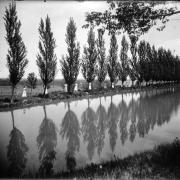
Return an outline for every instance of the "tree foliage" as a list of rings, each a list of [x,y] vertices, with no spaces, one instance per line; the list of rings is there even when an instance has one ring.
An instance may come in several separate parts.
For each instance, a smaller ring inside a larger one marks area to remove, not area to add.
[[[103,33],[100,29],[98,32],[97,46],[97,50],[98,54],[97,59],[98,64],[97,73],[98,80],[100,83],[101,85],[102,81],[103,83],[105,79],[107,74],[107,64],[106,55],[105,42],[103,38]]]
[[[67,83],[68,87],[68,91],[69,93],[73,91],[72,85],[76,82],[77,77],[79,73],[80,61],[79,57],[80,53],[80,48],[79,43],[76,43],[76,25],[73,19],[74,18],[70,18],[70,20],[67,26],[66,40],[67,46],[68,55],[62,57],[61,61],[60,61],[62,73],[66,83]]]
[[[4,19],[5,23],[6,35],[6,39],[9,46],[9,48],[7,56],[7,63],[9,71],[9,80],[11,84],[12,88],[12,93],[11,102],[13,101],[14,91],[14,90],[16,86],[22,78],[25,72],[25,67],[27,66],[28,62],[27,58],[26,60],[26,55],[27,53],[26,48],[22,39],[22,36],[20,32],[21,23],[18,19],[17,14],[16,7],[15,3],[11,3],[13,4],[9,4],[9,8],[6,8],[5,13]]]
[[[47,87],[54,79],[56,72],[57,58],[54,51],[56,46],[52,31],[51,30],[51,25],[50,18],[47,16],[45,20],[45,22],[41,19],[39,27],[39,33],[40,37],[39,46],[39,53],[38,53],[36,62],[39,69],[39,73],[42,81],[44,85],[44,90],[43,94],[45,95],[45,92]]]
[[[86,47],[84,47],[84,54],[82,60],[82,73],[85,80],[89,83],[90,83],[95,79],[97,70],[96,63],[98,52],[97,54],[95,39],[95,33],[93,32],[93,28],[91,27],[88,33],[88,41],[87,39],[88,46]]]
[[[138,43],[140,44],[137,43],[138,39],[135,35],[130,35],[130,39],[131,43],[130,48],[131,54],[131,58],[129,61],[129,74],[131,78],[131,80],[138,80],[139,82],[146,81],[146,82],[153,81],[179,81],[180,79],[180,73],[178,73],[180,70],[180,59],[179,57],[174,55],[171,50],[167,50],[162,47],[158,49],[151,45],[147,42],[143,40]]]
[[[36,77],[34,72],[30,73],[29,72],[27,79],[27,86],[31,88],[31,89],[35,89],[37,84],[37,77]]]
[[[127,54],[129,46],[127,41],[124,35],[121,42],[121,46],[122,46],[121,48],[120,57],[119,70],[118,75],[119,73],[119,78],[122,82],[123,85],[124,80],[125,82],[128,74],[128,67],[129,69],[128,62],[128,56]]]
[[[140,76],[139,80],[141,83],[144,79],[145,80],[146,77],[148,73],[147,70],[147,45],[145,41],[141,41],[139,44],[138,49],[139,62],[140,68]]]
[[[108,29],[109,33],[113,33],[117,31],[126,31],[128,34],[133,35],[139,36],[147,32],[151,27],[155,25],[159,22],[162,24],[157,27],[158,30],[163,30],[167,21],[169,20],[168,17],[174,14],[179,13],[180,13],[180,11],[176,11],[176,7],[165,7],[157,6],[158,4],[157,2],[153,2],[127,1],[124,2],[120,1],[109,1],[108,3],[109,7],[106,11],[102,12],[91,12],[86,15],[86,20],[87,24],[86,24],[82,27],[88,27],[89,25],[98,26],[102,29],[107,31]]]
[[[129,36],[130,40],[130,51],[132,56],[130,60],[129,58],[129,74],[132,81],[135,81],[136,79],[139,80],[139,66],[137,54],[138,49],[137,44],[138,38],[136,36],[132,35]]]
[[[111,35],[110,46],[108,60],[107,68],[109,77],[111,82],[111,87],[112,85],[112,83],[116,80],[118,73],[118,68],[117,53],[118,49],[117,40],[115,34],[113,34]]]
[[[179,81],[180,79],[179,73],[177,73],[180,69],[180,60],[178,56],[173,55],[173,53],[169,50],[167,50],[161,47],[162,48],[157,49],[153,46],[151,46],[148,42],[144,41],[140,41],[139,45],[138,46],[138,57],[139,75],[139,79],[138,79],[140,82],[145,81],[147,82],[151,80],[152,81]]]

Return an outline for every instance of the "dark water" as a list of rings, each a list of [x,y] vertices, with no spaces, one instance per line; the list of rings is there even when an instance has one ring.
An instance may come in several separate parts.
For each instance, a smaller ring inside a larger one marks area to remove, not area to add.
[[[70,101],[54,104],[23,109],[0,113],[0,165],[1,177],[20,177],[37,176],[46,177],[62,170],[71,170],[75,168],[84,166],[90,162],[99,163],[103,161],[110,160],[116,157],[122,158],[135,153],[151,149],[156,145],[166,142],[170,142],[176,137],[180,137],[180,89],[170,89],[147,91],[148,92],[122,94],[92,99],[85,99],[77,101]]]

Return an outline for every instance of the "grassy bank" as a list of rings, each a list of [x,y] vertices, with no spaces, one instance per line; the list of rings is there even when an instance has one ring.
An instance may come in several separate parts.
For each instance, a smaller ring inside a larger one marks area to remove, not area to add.
[[[155,147],[153,150],[133,155],[123,159],[120,159],[116,157],[113,160],[99,164],[90,164],[83,168],[74,170],[74,171],[61,172],[55,175],[55,177],[62,178],[104,178],[125,178],[129,177],[134,178],[143,178],[158,179],[163,178],[174,179],[172,178],[179,179],[180,177],[180,141],[177,137],[172,143],[168,144],[163,144]]]
[[[28,107],[45,104],[58,103],[58,102],[68,100],[66,99],[73,100],[87,98],[95,98],[98,96],[106,96],[121,93],[137,92],[149,90],[166,88],[173,87],[179,87],[178,83],[174,84],[163,84],[149,85],[145,87],[115,87],[114,89],[110,88],[102,89],[94,89],[90,91],[84,90],[79,91],[72,93],[74,94],[69,94],[65,92],[59,91],[50,91],[48,95],[45,97],[41,94],[25,97],[27,98],[23,98],[20,96],[16,96],[14,100],[14,103],[10,103],[10,95],[8,96],[1,96],[0,101],[0,111],[7,111],[12,109],[16,109]]]

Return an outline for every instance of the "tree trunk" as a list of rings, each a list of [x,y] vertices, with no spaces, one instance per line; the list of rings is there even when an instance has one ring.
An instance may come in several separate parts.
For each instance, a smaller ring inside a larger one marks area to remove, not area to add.
[[[69,84],[67,84],[67,89],[68,93],[71,93],[71,85]]]
[[[12,90],[11,99],[11,103],[13,103],[14,97],[14,91],[15,87],[13,85]]]
[[[102,90],[102,82],[100,82],[100,90]]]
[[[45,84],[44,89],[43,95],[45,98],[45,93],[47,86]]]
[[[100,82],[100,90],[104,89],[104,87],[103,82]]]

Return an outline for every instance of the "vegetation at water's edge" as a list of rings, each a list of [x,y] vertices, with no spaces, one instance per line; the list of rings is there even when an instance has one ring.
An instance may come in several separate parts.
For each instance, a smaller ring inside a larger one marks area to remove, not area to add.
[[[110,161],[101,163],[102,164],[92,164],[88,165],[84,168],[82,168],[72,171],[61,172],[55,175],[55,177],[64,178],[98,178],[96,177],[103,178],[120,178],[128,174],[128,176],[135,177],[140,177],[144,178],[147,177],[152,178],[157,177],[176,178],[180,178],[180,153],[179,155],[180,149],[180,141],[177,137],[172,143],[159,145],[154,148],[153,150],[144,152],[130,156],[127,157],[123,159],[119,159],[118,157],[114,157],[114,159]]]
[[[97,89],[90,90],[84,89],[70,94],[67,92],[58,91],[52,92],[48,94],[44,97],[43,94],[38,94],[33,96],[29,96],[25,98],[20,97],[18,96],[15,98],[13,103],[11,103],[10,98],[9,96],[2,96],[0,99],[0,110],[3,111],[11,109],[15,109],[28,107],[42,104],[46,104],[53,103],[69,99],[86,98],[87,96],[90,97],[102,96],[110,94],[124,93],[133,92],[137,92],[143,90],[147,90],[163,88],[175,87],[179,87],[179,83],[172,83],[174,84],[168,83],[163,83],[165,84],[160,84],[143,86],[123,87],[118,86],[113,89],[111,88],[101,89],[101,90],[97,88]]]

